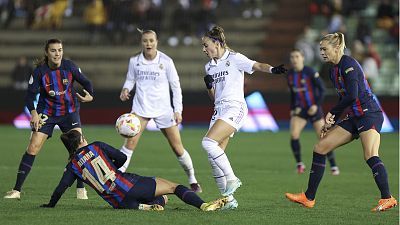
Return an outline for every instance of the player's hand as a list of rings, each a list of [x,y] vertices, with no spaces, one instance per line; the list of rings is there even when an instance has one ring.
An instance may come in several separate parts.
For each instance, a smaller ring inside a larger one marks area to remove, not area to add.
[[[287,70],[288,69],[284,68],[284,64],[282,64],[276,67],[273,67],[271,70],[272,73],[275,74],[282,74],[287,72]]]
[[[290,111],[290,115],[293,116],[298,116],[301,112],[301,108],[300,107],[296,107],[296,108]]]
[[[31,128],[35,130],[36,131],[38,131],[41,127],[43,123],[43,122],[36,111],[37,110],[32,110],[31,113],[31,117],[30,124]]]
[[[177,112],[175,112],[174,115],[175,120],[177,124],[180,124],[182,121],[182,117],[181,113]]]
[[[92,95],[91,96],[89,92],[84,89],[83,90],[83,91],[85,95],[83,96],[82,96],[78,93],[76,93],[77,96],[79,101],[84,103],[85,102],[91,102],[93,100],[93,96]]]
[[[214,81],[213,77],[210,75],[206,75],[204,78],[205,86],[206,84],[207,89],[212,89],[213,85],[212,87]]]
[[[46,203],[48,204],[44,204],[40,205],[40,207],[45,208],[53,208],[56,206],[49,204],[51,203]]]
[[[322,128],[321,131],[320,138],[321,138],[325,137],[329,130],[332,126],[333,125],[325,123]]]
[[[129,99],[131,96],[128,89],[127,88],[123,88],[121,91],[120,96],[121,101],[124,101],[129,100]]]
[[[328,112],[325,118],[325,123],[331,125],[335,124],[335,115],[334,115],[329,112]]]
[[[317,105],[310,105],[312,106],[308,109],[307,114],[310,116],[312,116],[316,114],[318,109]]]

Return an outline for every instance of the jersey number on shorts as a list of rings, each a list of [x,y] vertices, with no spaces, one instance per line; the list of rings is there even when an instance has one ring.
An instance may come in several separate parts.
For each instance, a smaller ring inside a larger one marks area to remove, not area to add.
[[[115,186],[114,182],[116,178],[116,175],[114,171],[109,168],[103,159],[99,156],[98,156],[90,162],[90,163],[94,169],[98,179],[97,179],[89,172],[87,168],[82,169],[82,174],[83,178],[87,180],[91,183],[92,183],[95,188],[100,192],[104,192],[106,190],[102,187],[109,179],[111,182],[110,188]]]

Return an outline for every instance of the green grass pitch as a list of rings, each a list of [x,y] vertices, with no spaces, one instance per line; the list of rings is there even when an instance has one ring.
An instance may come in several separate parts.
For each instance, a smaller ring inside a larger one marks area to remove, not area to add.
[[[1,225],[12,224],[151,224],[208,224],[213,225],[232,224],[352,224],[379,224],[392,225],[399,223],[399,208],[380,213],[373,213],[369,210],[376,205],[380,195],[372,177],[371,171],[364,161],[361,146],[359,140],[340,148],[336,152],[337,162],[341,170],[340,176],[332,176],[327,169],[317,194],[315,209],[307,209],[285,200],[284,192],[298,192],[306,189],[309,174],[299,175],[295,173],[295,166],[289,145],[289,134],[287,130],[278,133],[265,132],[257,133],[238,133],[230,142],[227,153],[237,175],[244,183],[235,195],[239,203],[239,209],[232,211],[210,212],[202,212],[193,207],[186,205],[174,196],[170,196],[170,201],[164,212],[148,212],[128,210],[114,210],[93,191],[89,189],[89,200],[75,200],[75,185],[66,192],[54,209],[43,209],[38,205],[47,203],[60,178],[67,160],[67,153],[59,139],[60,131],[55,131],[54,136],[46,142],[34,165],[32,170],[23,187],[23,192],[21,201],[0,198],[0,221]],[[128,171],[144,175],[161,177],[187,185],[187,180],[168,144],[160,132],[146,132],[142,137]],[[1,155],[0,160],[0,190],[2,194],[11,189],[14,185],[18,164],[28,142],[29,130],[18,130],[9,126],[0,126]],[[193,129],[187,128],[182,131],[183,144],[192,156],[198,179],[203,188],[202,198],[207,201],[218,197],[219,193],[212,177],[206,154],[201,147],[201,139],[207,129]],[[380,153],[389,174],[389,181],[392,194],[399,199],[399,133],[382,134]],[[119,148],[123,141],[111,126],[84,126],[84,133],[88,141],[100,140]],[[314,133],[306,130],[301,138],[303,158],[309,172],[312,153],[312,147],[316,139]]]

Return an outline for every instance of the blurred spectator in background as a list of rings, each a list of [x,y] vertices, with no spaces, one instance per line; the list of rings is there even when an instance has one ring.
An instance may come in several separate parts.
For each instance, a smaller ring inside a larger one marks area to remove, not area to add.
[[[245,10],[242,13],[242,17],[246,19],[250,18],[254,16],[256,18],[261,18],[263,14],[262,10],[261,9],[262,0],[242,0]]]
[[[105,8],[102,0],[92,0],[90,4],[85,8],[84,14],[83,16],[84,20],[88,26],[89,36],[89,43],[94,44],[98,44],[99,42],[101,33],[107,21],[106,9]]]
[[[161,33],[161,22],[163,18],[163,0],[153,0],[149,1],[151,2],[150,6],[147,10],[145,24],[144,22],[143,27],[138,27],[141,29],[149,29],[154,30],[159,36]]]
[[[16,64],[11,73],[11,75],[13,86],[15,90],[26,90],[28,86],[28,79],[30,75],[31,75],[33,71],[33,67],[28,63],[27,57],[23,56],[22,56],[17,60]]]
[[[63,19],[64,14],[68,7],[70,3],[68,0],[55,0],[54,2],[40,6],[35,11],[35,16],[34,23],[32,27],[36,29],[59,29],[62,27]]]
[[[215,0],[202,0],[201,2],[200,9],[196,14],[196,33],[198,37],[201,37],[216,24],[217,20],[215,12],[218,5],[218,2]]]
[[[192,25],[193,21],[193,17],[192,15],[194,10],[192,8],[192,4],[190,0],[178,0],[176,6],[173,11],[171,25],[170,23],[171,29],[171,35],[168,40],[168,44],[171,46],[176,46],[179,44],[181,36],[183,36],[183,42],[186,46],[192,44],[192,33],[193,29]]]
[[[126,34],[128,25],[132,17],[133,17],[132,12],[132,1],[120,0],[104,0],[103,3],[106,8],[108,17],[108,21],[106,26],[106,30],[110,41],[114,44],[120,44],[127,35]]]
[[[1,10],[1,22],[2,22],[1,24],[3,28],[7,29],[12,21],[15,17],[15,4],[19,4],[21,2],[17,0],[2,0],[1,2],[0,0]]]
[[[388,30],[393,27],[394,24],[395,10],[391,1],[392,0],[381,0],[379,5],[378,7],[376,19],[377,19],[377,26],[386,30]]]
[[[372,36],[371,35],[372,33],[370,25],[367,22],[364,17],[359,17],[358,20],[358,24],[356,30],[356,39],[361,41],[364,45],[371,43]]]

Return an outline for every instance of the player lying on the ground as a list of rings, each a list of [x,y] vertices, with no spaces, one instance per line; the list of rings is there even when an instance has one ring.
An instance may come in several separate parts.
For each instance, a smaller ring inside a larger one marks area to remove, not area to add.
[[[118,169],[126,162],[126,156],[118,150],[102,142],[95,142],[88,144],[83,136],[78,131],[72,130],[59,136],[69,152],[69,161],[59,184],[52,195],[49,203],[41,205],[41,207],[54,207],[65,191],[76,179],[81,180],[90,186],[106,201],[114,208],[119,209],[162,210],[167,201],[166,194],[174,194],[186,203],[196,207],[204,211],[213,211],[219,209],[226,204],[227,198],[221,198],[217,200],[206,203],[192,191],[183,185],[179,185],[161,178],[146,177],[130,173],[121,173]]]

